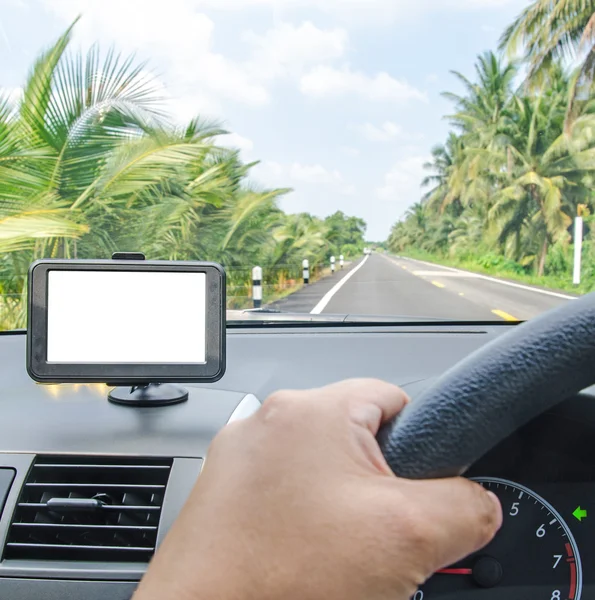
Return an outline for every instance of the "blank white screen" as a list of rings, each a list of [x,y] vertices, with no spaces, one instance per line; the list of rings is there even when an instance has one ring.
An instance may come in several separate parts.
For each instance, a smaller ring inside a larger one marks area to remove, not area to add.
[[[48,362],[77,363],[204,363],[206,352],[206,274],[192,273],[112,271],[57,271],[48,273]]]

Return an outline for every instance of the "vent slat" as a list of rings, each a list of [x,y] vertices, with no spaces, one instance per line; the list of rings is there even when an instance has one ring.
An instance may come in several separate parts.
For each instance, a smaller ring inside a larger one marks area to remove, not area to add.
[[[164,496],[173,460],[103,456],[70,456],[37,457],[21,490],[9,531],[3,555],[4,559],[79,561],[148,562],[154,553]]]
[[[86,465],[67,463],[45,463],[41,464],[36,464],[32,467],[35,469],[64,469],[62,468],[71,469],[75,468],[96,469],[132,469],[130,470],[139,469],[164,470],[168,471],[170,467],[166,465],[152,465],[148,464],[136,465],[129,465],[123,464],[119,465],[109,464],[84,464]]]
[[[121,530],[140,531],[156,531],[158,526],[143,526],[121,525],[109,525],[87,524],[50,523],[38,523],[24,522],[22,523],[13,523],[12,527],[26,527],[49,528],[76,528],[84,530],[110,530],[117,531]]]
[[[108,510],[117,511],[158,511],[162,509],[160,505],[113,505],[104,505],[101,510],[104,511]],[[17,507],[28,508],[49,509],[46,503],[19,503]]]
[[[162,490],[166,486],[161,484],[155,485],[129,484],[124,483],[120,484],[90,483],[39,483],[36,482],[32,483],[25,483],[26,487],[49,488],[87,488],[92,487],[94,488],[100,486],[106,489],[124,488],[129,489],[139,489]]]
[[[8,542],[6,547],[19,548],[42,548],[55,549],[82,550],[105,551],[120,551],[124,552],[143,551],[154,551],[154,547],[139,547],[117,546],[82,545],[45,544]]]

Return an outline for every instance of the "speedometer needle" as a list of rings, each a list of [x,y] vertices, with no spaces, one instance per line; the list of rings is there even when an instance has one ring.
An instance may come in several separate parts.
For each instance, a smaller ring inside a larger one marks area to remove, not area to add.
[[[472,569],[470,568],[445,568],[437,571],[436,573],[440,574],[463,575],[471,575],[472,573]]]

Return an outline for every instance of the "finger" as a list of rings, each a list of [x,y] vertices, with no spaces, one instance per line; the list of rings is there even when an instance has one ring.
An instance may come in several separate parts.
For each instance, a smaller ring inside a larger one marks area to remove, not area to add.
[[[365,427],[375,436],[382,424],[391,420],[398,414],[409,401],[407,394],[398,386],[376,379],[351,379],[329,385],[315,392],[319,395],[322,391],[326,397],[344,406],[354,422]]]
[[[414,499],[417,517],[425,522],[420,527],[425,543],[420,545],[428,555],[421,559],[429,561],[428,566],[432,573],[440,568],[451,564],[480,549],[490,542],[502,524],[502,509],[497,497],[475,482],[462,478],[423,481],[400,481],[400,485],[404,484],[415,490]]]

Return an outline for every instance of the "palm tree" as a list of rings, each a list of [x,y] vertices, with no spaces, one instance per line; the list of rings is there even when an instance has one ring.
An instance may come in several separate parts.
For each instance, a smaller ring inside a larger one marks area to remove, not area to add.
[[[4,110],[0,112],[0,190],[3,239],[18,245],[10,247],[4,245],[0,250],[31,249],[56,256],[71,256],[72,242],[90,230],[87,221],[80,208],[92,199],[97,173],[119,142],[129,138],[157,117],[154,89],[142,77],[142,66],[134,67],[130,60],[123,61],[112,52],[101,62],[96,48],[92,49],[83,63],[82,57],[68,58],[65,53],[72,32],[72,25],[61,38],[37,60],[26,83],[22,97],[15,107],[3,102]]]
[[[401,252],[406,248],[416,246],[419,242],[427,237],[428,215],[425,203],[417,202],[408,209],[402,220],[396,223],[393,227],[389,236],[388,243],[389,249],[394,252]]]
[[[424,194],[424,199],[429,205],[438,207],[442,210],[456,198],[451,189],[450,184],[451,180],[460,161],[463,148],[463,143],[461,137],[451,131],[445,144],[436,146],[431,151],[432,159],[423,165],[424,169],[432,173],[425,177],[422,182],[422,187],[434,186]]]
[[[415,205],[403,221],[394,226],[390,239],[391,249],[413,247],[444,255],[448,253],[480,255],[484,252],[502,253],[516,261],[520,268],[532,266],[537,274],[544,275],[549,247],[563,247],[569,243],[568,228],[580,204],[593,207],[594,197],[591,191],[595,180],[595,98],[586,99],[575,116],[572,129],[565,131],[564,126],[572,83],[558,64],[551,66],[547,74],[548,85],[538,92],[526,87],[512,93],[511,78],[515,71],[489,54],[478,58],[476,82],[470,81],[460,75],[466,89],[463,95],[446,94],[455,102],[456,111],[447,117],[456,129],[449,134],[446,144],[433,150],[432,159],[425,167],[433,173],[422,182],[433,186],[419,205]]]
[[[274,253],[271,264],[281,264],[300,263],[305,257],[313,262],[321,261],[327,253],[327,249],[331,243],[328,237],[328,226],[321,220],[307,213],[301,213],[287,216],[282,223],[274,232],[275,244]]]
[[[531,256],[537,275],[543,275],[548,248],[552,243],[567,238],[567,229],[576,213],[577,204],[586,200],[589,192],[583,184],[584,178],[595,166],[595,120],[593,114],[583,114],[575,123],[572,136],[568,137],[563,130],[566,94],[567,88],[562,73],[558,72],[559,89],[554,86],[547,94],[515,98],[515,111],[506,134],[506,144],[492,151],[483,152],[482,162],[501,165],[507,154],[512,155],[512,168],[510,172],[495,174],[501,180],[501,186],[494,196],[495,202],[489,213],[490,222],[498,228],[500,242],[506,244],[508,253],[518,260],[524,255],[527,263]]]
[[[455,102],[455,112],[447,117],[453,126],[460,132],[458,142],[454,147],[453,160],[448,179],[448,193],[444,197],[442,208],[456,201],[460,202],[462,206],[471,206],[478,203],[489,204],[495,182],[482,167],[475,150],[479,148],[484,149],[492,149],[500,144],[503,129],[507,119],[507,110],[512,100],[512,82],[516,72],[516,66],[504,62],[492,52],[486,52],[478,57],[475,65],[476,81],[472,82],[459,73],[453,73],[465,86],[466,94],[462,96],[447,92],[442,95]],[[510,168],[510,156],[504,164],[501,168]]]
[[[486,247],[485,230],[486,217],[482,206],[478,205],[471,210],[465,212],[458,218],[454,220],[452,230],[448,236],[448,250],[451,255],[458,255],[473,254]]]
[[[241,190],[239,194],[221,212],[220,216],[225,232],[219,244],[213,246],[219,256],[219,261],[223,257],[228,257],[227,262],[244,264],[251,259],[247,254],[257,254],[261,257],[273,255],[274,235],[271,237],[271,231],[276,232],[286,220],[284,213],[277,208],[277,199],[289,191],[285,189],[267,190],[262,190],[246,188]],[[271,258],[267,258],[266,264],[271,264]]]
[[[196,235],[205,205],[220,205],[237,191],[244,176],[231,152],[215,146],[212,140],[224,131],[216,125],[195,120],[182,129],[172,126],[163,114],[158,90],[143,66],[109,51],[103,58],[95,46],[86,56],[66,54],[74,23],[53,46],[40,55],[30,73],[21,98],[12,103],[7,96],[0,99],[0,245],[3,303],[1,309],[5,317],[11,297],[20,304],[28,263],[36,257],[89,257],[108,256],[116,249],[143,250],[155,258],[178,258],[187,254]]]
[[[452,71],[453,75],[463,84],[466,94],[462,96],[449,92],[444,92],[443,96],[454,102],[456,112],[447,117],[452,124],[467,138],[467,143],[480,146],[486,146],[497,139],[502,122],[502,118],[511,99],[513,81],[518,69],[513,63],[505,62],[492,52],[486,52],[478,57],[475,65],[476,81],[472,82],[462,74],[456,71]]]
[[[324,222],[309,215],[285,215],[278,206],[278,200],[289,189],[263,189],[247,181],[253,164],[242,164],[238,152],[217,145],[217,137],[225,132],[218,124],[195,119],[181,128],[170,120],[164,112],[160,92],[144,66],[111,51],[103,56],[95,46],[84,56],[66,52],[74,23],[57,42],[38,58],[27,79],[22,97],[15,102],[0,94],[0,323],[4,328],[22,325],[26,317],[23,296],[27,268],[32,259],[46,256],[89,258],[106,257],[116,250],[139,250],[156,259],[218,260],[231,267],[243,267],[243,274],[230,273],[229,280],[238,279],[238,286],[248,286],[247,265],[278,267],[291,260],[299,267],[303,258],[321,259],[328,245]],[[347,217],[341,235],[354,237]],[[363,229],[357,242],[363,244]]]
[[[525,8],[515,20],[505,31],[501,38],[501,48],[505,48],[510,56],[521,55],[528,64],[528,80],[543,83],[547,78],[549,69],[555,64],[572,60],[578,62],[578,68],[575,74],[568,99],[567,125],[576,117],[577,111],[576,101],[590,92],[595,76],[595,0],[536,0]]]

